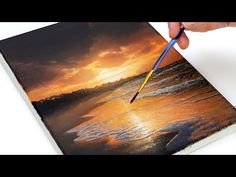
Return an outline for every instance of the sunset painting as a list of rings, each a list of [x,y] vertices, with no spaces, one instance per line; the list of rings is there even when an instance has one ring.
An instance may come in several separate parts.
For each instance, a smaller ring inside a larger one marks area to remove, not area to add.
[[[149,155],[173,154],[200,140],[205,138],[236,122],[236,110],[203,76],[174,49],[169,53],[157,72],[156,71],[134,103],[130,104],[130,100],[134,95],[147,74],[167,44],[166,40],[148,23],[136,22],[98,22],[94,23],[82,22],[75,23],[60,23],[7,39],[0,41],[0,49],[2,54],[39,115],[64,154],[84,154]]]

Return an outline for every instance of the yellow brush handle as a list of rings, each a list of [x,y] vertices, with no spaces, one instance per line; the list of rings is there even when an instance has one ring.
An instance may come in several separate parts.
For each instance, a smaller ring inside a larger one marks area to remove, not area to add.
[[[147,75],[145,78],[144,82],[143,83],[140,87],[138,91],[139,94],[141,91],[144,87],[152,75],[154,71],[155,70],[151,70]]]

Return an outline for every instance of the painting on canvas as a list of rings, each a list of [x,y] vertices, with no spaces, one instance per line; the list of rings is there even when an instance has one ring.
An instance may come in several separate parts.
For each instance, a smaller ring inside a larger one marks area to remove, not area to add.
[[[131,99],[143,81],[146,74],[151,68],[157,58],[168,43],[165,39],[147,23],[135,23],[131,22],[115,23],[91,23],[80,22],[76,23],[60,23],[7,39],[0,41],[0,47],[1,53],[13,72],[17,80],[24,90],[37,112],[64,154],[173,154],[206,137],[236,122],[236,111],[230,103],[188,62],[174,49],[169,53],[157,72],[155,72],[150,80],[133,104],[129,104]]]

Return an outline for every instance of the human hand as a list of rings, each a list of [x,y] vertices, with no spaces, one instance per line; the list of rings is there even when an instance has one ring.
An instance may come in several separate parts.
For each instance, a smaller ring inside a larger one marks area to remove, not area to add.
[[[169,35],[172,39],[173,38],[177,35],[179,31],[181,26],[185,27],[185,29],[190,31],[197,32],[205,32],[221,28],[229,26],[231,26],[229,22],[169,22],[168,25],[169,31]],[[178,42],[179,47],[182,49],[186,49],[189,45],[189,39],[186,34],[187,33],[183,33],[179,39]]]

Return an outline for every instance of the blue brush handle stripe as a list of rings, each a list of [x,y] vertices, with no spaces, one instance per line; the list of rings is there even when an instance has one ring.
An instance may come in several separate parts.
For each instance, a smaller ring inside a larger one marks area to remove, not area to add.
[[[156,71],[157,70],[159,66],[162,62],[171,49],[176,43],[183,32],[185,28],[183,27],[182,26],[177,36],[170,41],[162,53],[159,58],[154,65],[152,69],[152,70]]]

